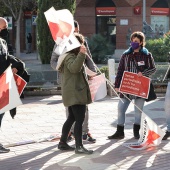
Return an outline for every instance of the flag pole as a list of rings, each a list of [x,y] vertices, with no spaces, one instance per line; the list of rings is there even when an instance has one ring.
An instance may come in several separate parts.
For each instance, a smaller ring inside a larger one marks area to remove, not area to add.
[[[124,103],[120,97],[117,92],[114,88],[111,82],[111,81],[106,78],[105,78],[108,84],[115,93],[117,96],[121,101],[122,102]],[[127,98],[131,103],[132,101],[132,103],[142,114],[143,111],[130,99],[123,93],[121,92],[125,98]],[[95,63],[94,62],[90,56],[86,53],[86,54],[90,59],[94,65],[97,70],[98,70],[101,75],[102,73]]]

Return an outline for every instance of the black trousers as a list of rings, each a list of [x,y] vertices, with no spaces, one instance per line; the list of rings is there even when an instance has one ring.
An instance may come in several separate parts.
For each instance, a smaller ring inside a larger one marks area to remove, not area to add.
[[[76,147],[81,146],[82,146],[82,126],[84,121],[86,108],[86,105],[72,105],[74,106],[69,106],[68,109],[69,113],[68,117],[63,126],[62,131],[62,135],[60,141],[62,142],[66,142],[68,137],[68,135],[73,124],[75,121],[74,133],[75,137],[75,141]]]

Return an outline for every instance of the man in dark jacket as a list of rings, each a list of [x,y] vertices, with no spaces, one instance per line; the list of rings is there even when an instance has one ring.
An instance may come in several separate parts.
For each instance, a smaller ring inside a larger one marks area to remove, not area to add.
[[[31,53],[31,49],[32,41],[32,37],[31,33],[28,33],[27,40],[27,44],[28,48],[27,46],[28,49],[27,54],[30,53]]]
[[[15,74],[22,75],[24,70],[24,63],[21,62],[15,59],[17,58],[13,57],[15,56],[9,55],[9,53],[6,41],[2,38],[8,33],[7,28],[7,23],[6,19],[5,19],[1,17],[0,18],[0,77],[2,74],[10,65],[11,63],[11,68],[13,73]],[[0,144],[0,153],[5,153],[10,151],[10,150],[3,147],[4,146]],[[0,124],[1,126],[1,121],[3,117],[4,113],[3,113],[1,114],[0,115]],[[0,100],[3,100],[1,96]]]

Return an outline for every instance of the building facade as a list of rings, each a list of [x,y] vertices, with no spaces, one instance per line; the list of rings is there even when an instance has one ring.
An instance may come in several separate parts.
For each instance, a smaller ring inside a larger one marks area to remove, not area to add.
[[[152,30],[151,31],[151,37],[159,37],[170,30],[170,23],[169,19],[170,15],[170,0],[145,0],[146,4],[143,10],[143,4],[144,0],[77,0],[77,6],[75,15],[75,19],[79,22],[80,26],[80,32],[84,35],[88,37],[94,34],[98,34],[99,33],[103,35],[103,36],[107,36],[108,40],[114,45],[116,49],[126,49],[129,44],[129,36],[132,32],[137,31],[143,31],[143,19],[146,18],[146,23],[151,26]],[[143,12],[144,9],[145,15]]]
[[[129,45],[130,42],[129,39],[130,34],[135,31],[143,31],[143,0],[76,0],[77,5],[76,10],[74,17],[79,23],[80,27],[80,32],[84,35],[88,37],[92,36],[94,34],[101,34],[106,37],[113,45],[114,49],[126,49]],[[145,11],[146,21],[151,27],[153,29],[151,35],[153,37],[159,37],[170,30],[170,0],[145,0],[146,2]],[[27,41],[26,37],[28,33],[32,33],[32,51],[36,51],[36,22],[34,22],[37,14],[36,11],[26,10],[23,14],[21,18],[21,52],[26,52],[27,48]],[[11,43],[15,49],[15,23],[13,22],[12,30],[11,28],[10,33]]]

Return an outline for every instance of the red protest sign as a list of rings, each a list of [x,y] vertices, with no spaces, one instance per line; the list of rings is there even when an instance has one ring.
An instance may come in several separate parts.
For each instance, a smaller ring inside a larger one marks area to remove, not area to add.
[[[92,101],[96,101],[104,98],[107,94],[106,81],[105,76],[104,74],[100,74],[100,75],[93,77],[94,78],[88,81],[89,82],[89,86],[91,95]]]
[[[121,84],[119,90],[120,92],[136,96],[144,98],[148,98],[149,91],[150,85],[150,78],[144,76],[140,77],[135,73],[125,71],[122,78]]]

